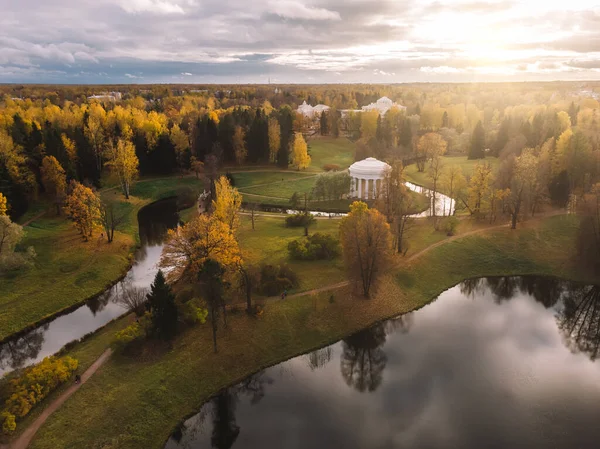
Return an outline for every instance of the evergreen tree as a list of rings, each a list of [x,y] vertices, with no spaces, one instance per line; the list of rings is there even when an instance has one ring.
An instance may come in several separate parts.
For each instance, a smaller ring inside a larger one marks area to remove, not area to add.
[[[571,121],[572,126],[576,126],[577,124],[577,116],[579,111],[579,107],[574,104],[576,103],[572,102],[569,108],[568,114],[569,114]]]
[[[485,132],[481,121],[479,121],[475,127],[471,139],[470,148],[469,150],[468,159],[481,159],[485,157]]]
[[[447,128],[449,125],[449,119],[447,111],[444,111],[444,113],[442,117],[442,127]]]
[[[223,313],[225,327],[227,326],[225,313],[226,311],[223,297],[223,293],[225,285],[223,278],[225,271],[224,267],[218,262],[212,259],[206,259],[199,273],[199,279],[201,283],[204,299],[207,303],[210,315],[213,334],[213,345],[215,354],[218,350],[217,341],[218,320],[221,309]]]
[[[399,144],[408,149],[412,148],[412,129],[410,121],[406,117],[403,121],[401,132],[399,138]]]
[[[152,329],[155,334],[160,338],[164,340],[169,340],[173,338],[177,330],[178,312],[175,302],[175,296],[172,292],[171,287],[167,284],[164,276],[162,270],[158,270],[153,283],[151,286],[151,292],[147,295],[148,303],[148,307],[151,313]]]
[[[285,106],[281,108],[280,113],[279,121],[281,129],[281,144],[277,159],[277,165],[283,168],[287,168],[289,164],[289,160],[290,146],[294,135],[293,124],[293,113],[289,106]]]
[[[334,138],[338,138],[340,133],[340,117],[341,113],[335,109],[331,109],[333,110],[330,110],[330,132],[331,134]]]
[[[320,132],[322,136],[330,135],[329,134],[330,130],[329,129],[329,115],[327,111],[323,111],[320,117]]]

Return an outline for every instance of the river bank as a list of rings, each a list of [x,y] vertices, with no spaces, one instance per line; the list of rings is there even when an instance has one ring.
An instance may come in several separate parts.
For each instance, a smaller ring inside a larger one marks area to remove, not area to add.
[[[152,348],[134,357],[115,354],[83,388],[49,419],[32,443],[33,448],[98,446],[105,447],[157,448],[162,446],[172,431],[184,417],[194,414],[206,399],[221,389],[264,367],[328,344],[375,323],[426,305],[444,290],[456,284],[455,277],[467,278],[492,275],[551,274],[577,280],[592,281],[572,265],[577,222],[575,217],[560,216],[546,219],[539,223],[526,225],[516,231],[503,228],[450,242],[452,258],[441,245],[403,268],[401,261],[395,274],[386,276],[373,299],[368,301],[354,295],[350,287],[333,292],[329,292],[266,304],[264,314],[257,319],[241,314],[231,316],[229,329],[219,334],[220,353],[213,355],[209,325],[191,329],[179,336],[171,348]],[[95,340],[106,339],[125,324],[121,321],[108,326],[88,341],[69,352],[74,357],[83,352],[89,352]],[[96,347],[97,355],[105,348]],[[415,273],[423,279],[416,281]]]

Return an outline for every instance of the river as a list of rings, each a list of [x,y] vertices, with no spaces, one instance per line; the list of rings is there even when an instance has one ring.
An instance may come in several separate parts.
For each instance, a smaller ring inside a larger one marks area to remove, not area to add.
[[[168,229],[176,227],[178,222],[177,203],[175,199],[166,199],[151,204],[141,209],[138,215],[140,246],[135,255],[135,261],[123,280],[97,297],[74,310],[38,327],[19,337],[8,341],[0,346],[0,376],[13,370],[28,366],[58,352],[64,345],[100,328],[112,320],[124,314],[126,310],[117,302],[125,284],[130,283],[141,288],[149,288],[158,269],[157,267],[162,251],[164,238]]]
[[[581,285],[550,278],[510,277],[466,281],[440,295],[437,300],[415,312],[356,333],[335,344],[279,364],[249,377],[239,384],[222,391],[204,405],[198,414],[186,420],[167,442],[165,449],[196,448],[353,448],[473,448],[590,448],[599,447],[600,363],[596,362],[600,340],[600,287]]]

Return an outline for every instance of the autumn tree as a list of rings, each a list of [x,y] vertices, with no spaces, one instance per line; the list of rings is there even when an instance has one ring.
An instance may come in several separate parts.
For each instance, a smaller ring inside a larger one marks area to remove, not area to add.
[[[225,275],[225,269],[220,263],[213,259],[207,258],[202,264],[198,275],[204,299],[207,303],[210,315],[213,337],[213,343],[214,353],[218,352],[217,341],[218,319],[221,310],[223,313],[224,323],[226,327],[226,320],[224,294],[225,283],[223,279]]]
[[[7,259],[13,252],[16,246],[20,241],[24,235],[22,227],[15,223],[13,223],[7,215],[0,215],[0,260]]]
[[[100,213],[100,200],[96,194],[89,188],[74,180],[70,184],[70,192],[66,198],[64,205],[64,211],[73,221],[76,227],[80,232],[86,241],[92,236],[93,230],[99,219]]]
[[[190,161],[190,165],[195,174],[197,179],[199,178],[199,174],[203,172],[204,167],[204,163],[198,159],[194,156],[191,156]]]
[[[232,233],[235,233],[239,227],[239,213],[242,201],[242,196],[236,188],[232,187],[228,178],[222,175],[215,184],[215,193],[216,199],[214,199],[212,204],[213,216],[218,220],[226,224]]]
[[[342,219],[340,226],[341,243],[345,260],[351,279],[361,283],[362,291],[365,297],[369,297],[370,291],[382,269],[386,265],[389,254],[391,237],[389,227],[384,216],[375,209],[369,209],[366,203],[358,201],[350,205],[350,213]]]
[[[441,179],[441,184],[444,189],[448,194],[452,201],[456,203],[456,194],[464,189],[466,185],[466,180],[462,172],[462,169],[457,165],[450,165],[445,171]],[[449,210],[449,214],[451,214],[451,210]],[[445,210],[443,211],[444,215],[445,215]]]
[[[424,172],[426,162],[434,157],[439,157],[445,153],[447,146],[446,141],[437,133],[428,133],[419,138],[417,145],[416,158],[417,167],[419,172]]]
[[[252,296],[253,291],[258,287],[260,279],[260,272],[259,268],[253,265],[248,265],[241,262],[238,267],[239,281],[239,288],[246,298],[246,313],[253,313]]]
[[[245,135],[244,131],[241,126],[236,126],[232,139],[232,144],[236,162],[239,166],[245,163],[247,158],[248,152],[246,148],[245,139]]]
[[[8,206],[7,199],[0,191],[0,216],[3,216],[8,214]]]
[[[464,206],[469,210],[470,214],[476,217],[484,217],[487,213],[489,209],[489,195],[493,180],[492,170],[490,164],[478,163],[475,167],[467,188],[458,195]]]
[[[131,185],[138,178],[138,168],[139,162],[136,154],[134,145],[129,140],[119,139],[116,146],[112,147],[108,153],[108,160],[106,164],[114,170],[118,177],[121,187],[126,199],[129,199],[130,189]]]
[[[41,173],[42,183],[47,194],[53,195],[57,210],[57,215],[60,214],[60,206],[65,196],[67,184],[65,172],[64,170],[58,161],[54,156],[45,156],[42,162]]]
[[[511,228],[516,229],[518,219],[522,213],[522,209],[527,207],[531,200],[531,196],[537,172],[538,159],[533,153],[533,149],[527,149],[516,160],[514,166],[514,172],[512,179],[510,190],[507,196],[507,204],[511,218]]]
[[[92,148],[95,156],[96,167],[99,172],[101,168],[104,150],[106,149],[106,143],[107,141],[103,124],[103,119],[105,113],[101,106],[97,105],[93,110],[93,113],[88,116],[87,122],[84,127],[84,134]]]
[[[444,163],[441,157],[446,152],[446,142],[442,139],[440,140],[430,155],[430,163],[428,171],[428,176],[431,180],[432,184],[432,215],[436,217],[437,196],[440,179],[444,171]]]
[[[296,133],[294,138],[292,154],[292,162],[293,166],[299,170],[307,168],[310,164],[311,158],[308,153],[307,145],[301,133]]]
[[[174,148],[177,162],[179,169],[182,174],[186,164],[186,162],[188,153],[190,146],[189,138],[185,131],[181,129],[179,125],[175,124],[170,131],[170,138]]]
[[[151,315],[152,332],[159,338],[167,341],[172,339],[175,335],[177,331],[178,311],[175,302],[175,296],[167,283],[162,270],[158,270],[147,296],[148,305]]]
[[[114,239],[114,233],[117,228],[125,222],[126,214],[117,212],[114,203],[115,202],[101,201],[99,209],[99,221],[103,228],[106,234],[108,243],[112,243]]]
[[[281,133],[280,126],[279,122],[276,117],[270,117],[268,121],[268,130],[269,152],[269,160],[272,164],[277,162],[277,157],[281,143]]]
[[[183,226],[175,230],[169,230],[167,238],[159,266],[171,269],[168,274],[169,280],[178,280],[188,269],[195,277],[199,273],[204,262],[210,258],[229,269],[234,269],[241,261],[241,257],[238,243],[228,225],[213,215],[202,214],[196,217]]]
[[[469,151],[468,155],[468,159],[481,159],[485,157],[485,131],[483,125],[480,120],[475,127],[471,139]]]

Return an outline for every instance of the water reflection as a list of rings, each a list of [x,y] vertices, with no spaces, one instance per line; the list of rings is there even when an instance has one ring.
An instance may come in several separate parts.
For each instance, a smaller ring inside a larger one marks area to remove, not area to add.
[[[341,375],[348,385],[360,392],[368,391],[373,392],[381,385],[383,371],[387,362],[387,357],[385,353],[381,348],[386,340],[386,334],[384,325],[380,324],[372,328],[361,331],[343,340],[342,344],[343,348],[343,352],[341,358]]]
[[[90,300],[84,305],[65,315],[61,316],[18,338],[0,345],[0,375],[29,365],[57,352],[66,344],[96,330],[124,313],[125,309],[119,300],[125,285],[132,285],[139,288],[148,288],[154,278],[162,251],[162,243],[168,229],[176,227],[178,223],[178,217],[175,198],[159,201],[141,209],[138,215],[139,230],[141,245],[135,256],[135,263],[122,281],[108,289],[100,295]]]
[[[600,287],[583,285],[550,278],[526,278],[510,277],[468,281],[445,292],[433,303],[416,312],[357,333],[334,345],[288,361],[266,370],[262,375],[275,381],[261,384],[259,402],[240,394],[243,383],[229,390],[226,396],[209,402],[168,441],[166,448],[210,448],[220,444],[237,449],[273,447],[348,448],[367,448],[424,447],[433,449],[526,447],[530,449],[597,448],[600,435],[597,419],[600,400],[600,365],[596,361],[600,323]],[[218,421],[213,418],[219,406]]]

